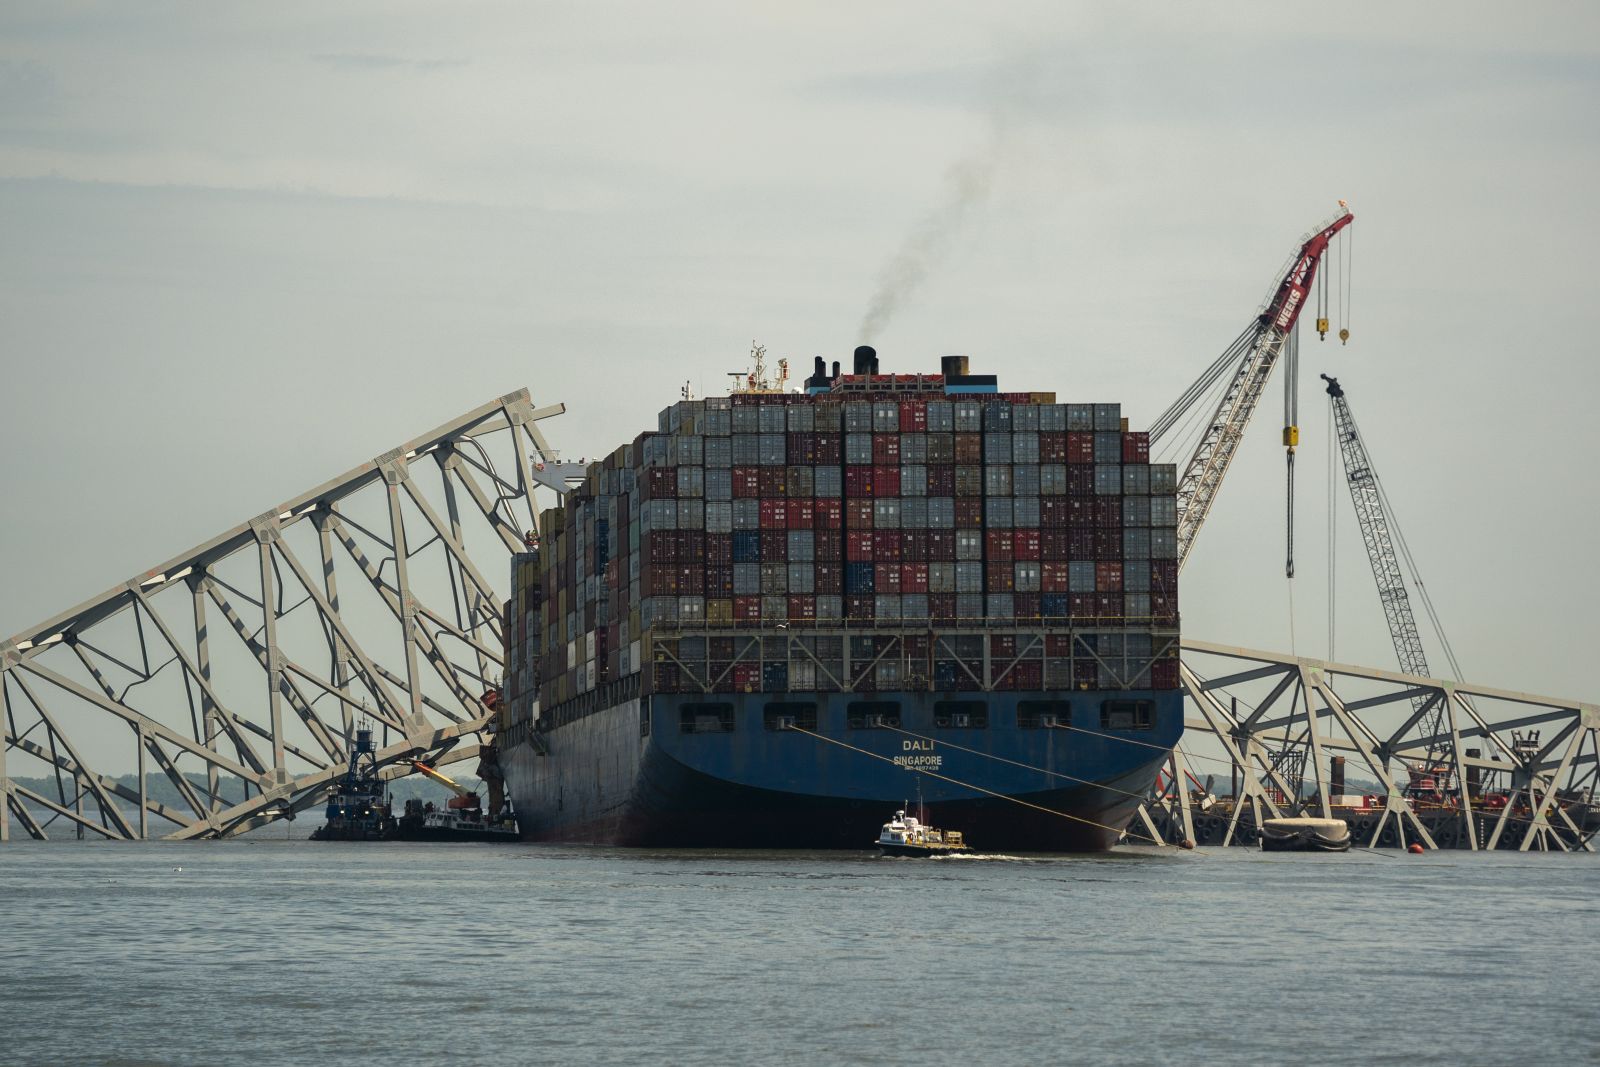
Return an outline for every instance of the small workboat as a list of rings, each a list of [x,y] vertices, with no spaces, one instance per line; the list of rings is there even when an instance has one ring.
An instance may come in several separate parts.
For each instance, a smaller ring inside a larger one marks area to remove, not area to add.
[[[1260,831],[1260,846],[1263,851],[1309,851],[1342,852],[1351,848],[1351,834],[1347,823],[1343,819],[1300,817],[1262,820]]]
[[[901,810],[895,812],[893,819],[883,825],[877,844],[882,853],[890,856],[913,857],[929,857],[970,851],[960,831],[941,831],[923,824],[915,817]]]

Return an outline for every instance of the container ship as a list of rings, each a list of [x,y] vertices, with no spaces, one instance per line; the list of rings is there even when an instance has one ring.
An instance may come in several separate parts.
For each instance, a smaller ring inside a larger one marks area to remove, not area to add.
[[[513,598],[505,605],[508,674],[492,747],[526,839],[643,846],[871,848],[886,816],[919,791],[931,816],[982,851],[1100,851],[1113,846],[1181,733],[1175,467],[1150,463],[1148,434],[1129,430],[1117,404],[1057,403],[1054,393],[1001,392],[995,375],[972,374],[966,357],[944,357],[938,373],[881,374],[874,349],[859,347],[848,374],[819,358],[802,388],[788,389],[786,364],[768,381],[763,352],[726,397],[682,400],[661,412],[657,428],[588,467],[586,481],[541,515],[536,547],[513,558]]]

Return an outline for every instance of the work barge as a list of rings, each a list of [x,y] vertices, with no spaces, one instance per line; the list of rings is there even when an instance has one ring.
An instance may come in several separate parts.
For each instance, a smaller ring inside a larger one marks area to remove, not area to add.
[[[481,779],[499,781],[509,747],[540,745],[539,709],[513,697],[539,691],[536,661],[513,653],[531,635],[519,624],[514,567],[528,568],[544,514],[592,480],[596,464],[561,453],[547,435],[564,404],[540,404],[523,388],[468,411],[0,643],[0,785],[6,803],[0,838],[214,839],[231,837],[321,807],[347,770],[360,728],[371,725],[370,762],[385,779],[412,772],[416,759],[436,768],[474,759]],[[1156,691],[1181,701],[1183,734],[1141,739],[1159,773],[1124,814],[1128,844],[1253,845],[1262,819],[1316,814],[1345,819],[1358,846],[1592,851],[1600,754],[1600,705],[1438,678],[1402,650],[1402,670],[1358,666],[1177,637],[1173,676]],[[1348,212],[1308,235],[1258,315],[1207,375],[1220,394],[1206,436],[1177,476],[1177,565],[1183,566],[1275,362],[1294,360],[1297,313],[1315,302],[1315,268]],[[973,675],[992,678],[994,651],[985,626],[968,633],[934,617],[926,623],[928,647],[902,639],[855,661],[850,640],[883,628],[878,619],[830,619],[842,639],[839,671],[858,672],[894,661],[900,691],[921,689],[931,709],[951,680],[936,662],[969,659]],[[1095,690],[1133,688],[1142,670],[1083,643],[1055,644],[1044,620],[1010,628],[1041,636],[1037,671],[1067,680],[1065,701],[1033,725],[1069,746],[1112,731],[1103,706],[1070,698],[1092,671]],[[781,657],[789,670],[794,630],[758,613],[714,623],[751,651],[752,682]],[[684,657],[682,617],[628,650],[653,668],[677,656],[677,682],[701,676]],[[974,695],[997,725],[1022,713],[1003,686],[981,684]],[[1373,556],[1386,605],[1395,601],[1387,556]],[[930,730],[934,753],[979,747]],[[1152,447],[1183,413],[1175,410],[1150,425]],[[1398,650],[1412,646],[1404,618],[1390,619]],[[917,765],[898,766],[914,796]],[[1285,443],[1298,439],[1287,409]],[[929,654],[947,636],[950,656]],[[979,763],[960,775],[979,782]],[[1347,410],[1339,430],[1352,441]]]

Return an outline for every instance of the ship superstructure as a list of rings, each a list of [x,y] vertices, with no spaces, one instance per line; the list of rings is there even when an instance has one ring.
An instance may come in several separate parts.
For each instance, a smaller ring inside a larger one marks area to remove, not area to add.
[[[1053,393],[1000,393],[995,376],[970,374],[965,357],[946,357],[938,374],[881,374],[874,350],[859,348],[849,375],[818,360],[802,392],[782,392],[757,374],[731,396],[684,401],[662,411],[657,428],[591,466],[585,483],[541,516],[538,548],[513,563],[514,600],[507,606],[510,676],[497,747],[524,834],[532,838],[662,845],[769,845],[776,837],[798,846],[859,847],[907,793],[912,772],[940,823],[996,849],[1073,850],[1107,848],[1126,824],[1182,728],[1178,673],[1176,469],[1149,462],[1147,434],[1129,430],[1117,404],[1057,403]]]

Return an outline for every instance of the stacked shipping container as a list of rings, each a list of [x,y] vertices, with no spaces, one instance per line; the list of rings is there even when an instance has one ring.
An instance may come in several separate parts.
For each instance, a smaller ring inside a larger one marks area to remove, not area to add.
[[[1175,468],[1149,462],[1148,435],[1129,431],[1116,404],[1056,404],[1052,394],[945,395],[938,376],[920,376],[896,392],[893,377],[842,378],[832,391],[816,394],[749,393],[677,404],[661,413],[658,429],[591,467],[586,484],[541,518],[543,619],[538,639],[545,709],[640,671],[641,635],[652,627],[712,631],[783,623],[789,630],[855,628],[914,631],[1009,622],[1067,633],[1092,626],[1174,627],[1177,618]],[[792,680],[743,662],[729,671],[733,689],[783,691]],[[1176,659],[1155,663],[1152,688],[1176,688]],[[937,669],[935,688],[961,688],[959,677]]]

